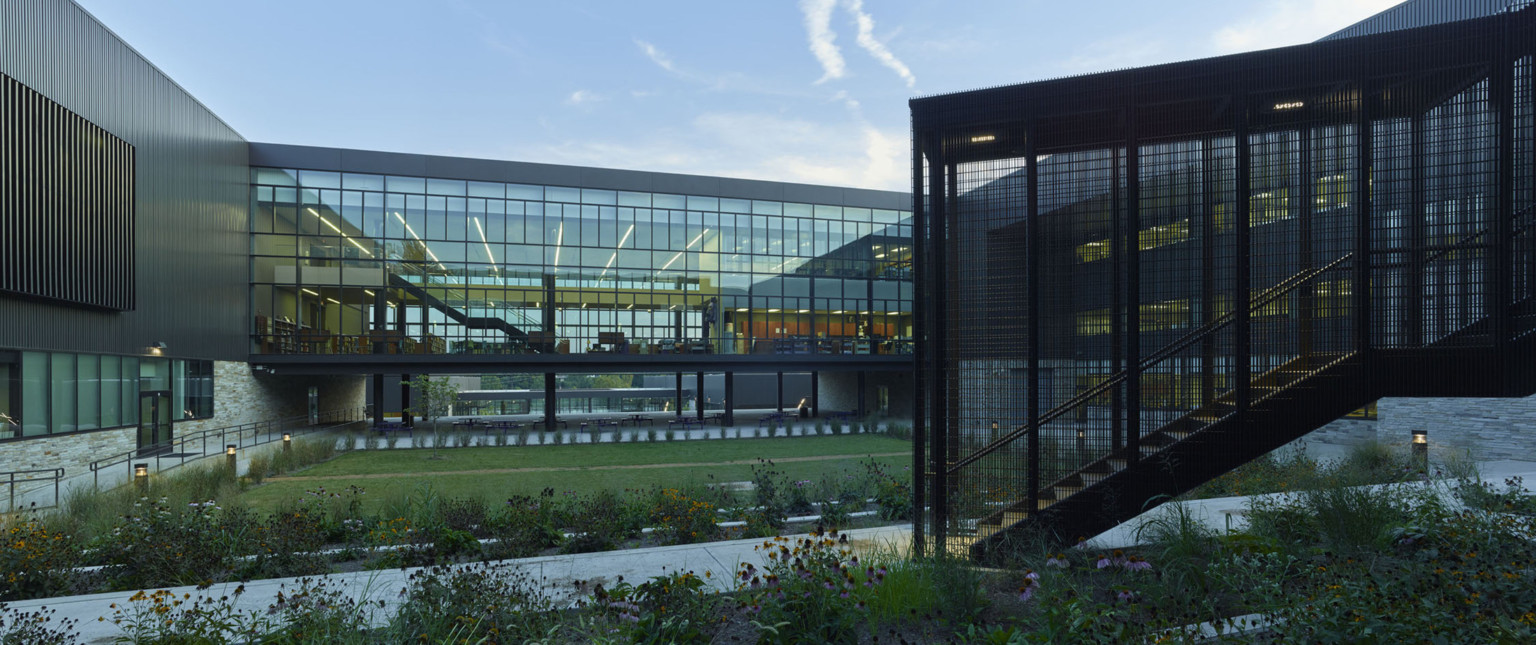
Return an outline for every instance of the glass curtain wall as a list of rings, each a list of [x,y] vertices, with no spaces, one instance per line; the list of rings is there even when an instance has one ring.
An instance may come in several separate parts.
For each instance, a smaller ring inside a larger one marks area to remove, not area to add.
[[[566,187],[259,168],[253,170],[253,311],[257,353],[721,353],[908,353],[911,339],[910,213],[904,211]]]

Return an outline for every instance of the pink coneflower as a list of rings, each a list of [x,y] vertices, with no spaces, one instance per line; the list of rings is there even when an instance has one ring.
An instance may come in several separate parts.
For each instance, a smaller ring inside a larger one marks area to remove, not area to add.
[[[1106,556],[1101,556],[1096,563],[1096,568],[1100,569],[1104,569],[1109,567],[1113,564],[1111,560]]]
[[[1130,556],[1122,566],[1128,570],[1137,571],[1150,570],[1153,566],[1148,562],[1136,556]]]
[[[1049,567],[1052,567],[1064,569],[1070,568],[1070,564],[1064,554],[1059,553],[1047,558],[1045,565]]]

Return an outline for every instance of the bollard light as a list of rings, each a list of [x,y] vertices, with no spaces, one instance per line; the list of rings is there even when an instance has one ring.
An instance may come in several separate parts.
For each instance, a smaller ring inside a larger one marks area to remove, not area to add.
[[[134,484],[141,494],[147,490],[149,475],[149,468],[147,463],[134,464]]]
[[[1412,432],[1411,447],[1414,460],[1420,469],[1427,472],[1428,468],[1428,450],[1427,429],[1415,429]]]
[[[226,446],[226,463],[233,477],[237,477],[237,453],[236,455],[237,446],[232,444]]]
[[[284,433],[282,436],[283,451],[290,454],[292,446],[292,437],[291,433]]]

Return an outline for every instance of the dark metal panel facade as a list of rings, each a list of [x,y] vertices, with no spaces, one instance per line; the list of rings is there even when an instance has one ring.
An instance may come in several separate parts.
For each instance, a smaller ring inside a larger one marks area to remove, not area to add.
[[[133,147],[133,230],[123,232],[131,241],[133,270],[125,274],[135,296],[132,311],[116,312],[86,309],[0,295],[0,347],[139,355],[156,340],[169,344],[169,356],[243,361],[248,354],[248,147],[242,137],[77,5],[67,0],[0,0],[0,72]],[[97,222],[53,220],[44,234],[71,242]],[[29,261],[30,271],[65,273],[70,268]],[[76,179],[91,184],[91,176]]]
[[[870,208],[905,210],[909,207],[910,195],[898,192],[644,171],[595,168],[523,162],[443,157],[439,156],[265,143],[252,143],[250,164],[254,166],[400,175],[481,181],[506,181],[563,186],[830,204]]]
[[[1113,525],[1382,396],[1513,396],[1536,390],[1530,366],[1536,356],[1536,215],[1532,173],[1536,119],[1531,86],[1536,6],[1517,11],[1305,46],[913,100],[914,163],[926,163],[926,178],[915,176],[914,211],[921,285],[917,356],[923,409],[915,432],[931,437],[918,506],[934,508],[923,535],[936,547],[982,555],[1020,530],[1070,542]]]
[[[11,78],[0,73],[0,197],[0,293],[104,310],[123,311],[134,309],[133,248],[133,148],[125,142]]]
[[[1360,36],[1484,17],[1530,5],[1531,0],[1409,0],[1321,39],[1330,40]]]

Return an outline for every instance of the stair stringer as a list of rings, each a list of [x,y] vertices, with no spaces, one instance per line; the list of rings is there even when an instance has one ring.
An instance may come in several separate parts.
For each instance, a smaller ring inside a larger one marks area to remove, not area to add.
[[[1264,399],[1255,402],[1246,415],[1231,414],[1139,461],[1136,465],[1106,475],[1101,480],[993,534],[979,537],[971,548],[971,556],[981,562],[994,561],[1015,543],[1068,545],[1108,530],[1197,486],[1299,438],[1377,399],[1366,361],[1358,356],[1349,356]],[[1027,501],[1014,506],[1017,512],[1027,509]]]

